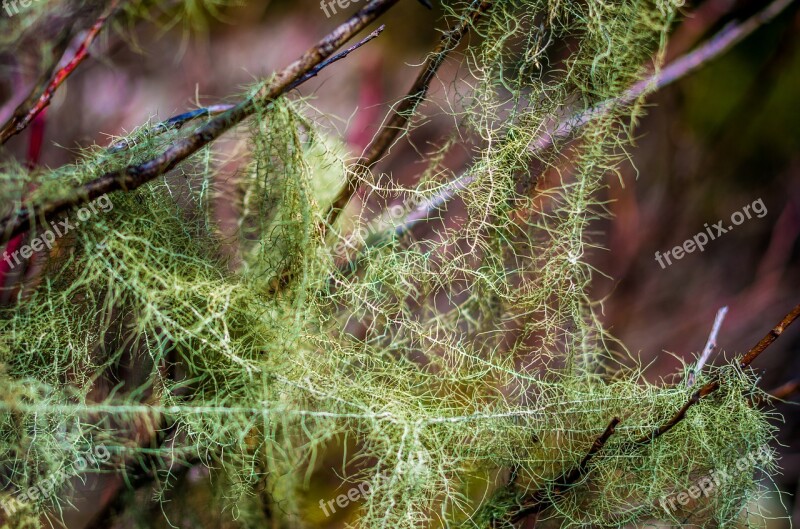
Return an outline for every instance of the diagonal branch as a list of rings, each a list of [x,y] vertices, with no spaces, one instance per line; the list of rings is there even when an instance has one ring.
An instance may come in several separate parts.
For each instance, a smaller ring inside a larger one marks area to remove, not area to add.
[[[39,222],[48,221],[73,208],[89,202],[105,194],[117,191],[131,191],[169,171],[196,152],[216,139],[232,127],[250,116],[261,106],[269,104],[304,81],[335,60],[330,56],[346,42],[396,4],[400,0],[373,0],[362,9],[307,51],[299,58],[274,76],[271,81],[263,83],[253,95],[226,112],[212,119],[190,135],[177,141],[156,157],[142,163],[106,173],[98,178],[74,189],[57,199],[37,205],[28,205],[0,220],[0,243],[34,226]],[[335,58],[341,58],[347,55],[354,47]]]
[[[156,124],[149,133],[152,137],[172,130],[178,130],[188,123],[203,117],[216,116],[234,109],[236,105],[230,104],[221,104],[201,108],[173,116]],[[379,35],[385,30],[385,25],[382,26],[354,45],[322,62],[298,80],[290,89],[298,86],[315,76],[325,67],[346,57],[351,53]],[[108,147],[108,152],[113,154],[127,149],[133,145],[128,139],[124,138]]]
[[[716,315],[714,323],[702,353],[698,360],[696,365],[690,372],[687,378],[687,387],[690,387],[694,384],[697,374],[699,374],[713,351],[717,346],[717,339],[721,326],[728,311],[728,307],[726,306],[719,309]]]
[[[455,28],[443,34],[437,47],[428,57],[423,67],[407,95],[402,101],[398,103],[391,116],[386,122],[360,158],[353,165],[353,170],[349,172],[346,184],[332,204],[329,224],[333,224],[356,191],[358,178],[370,170],[383,156],[404,129],[418,107],[427,96],[431,82],[449,54],[458,46],[474,23],[492,7],[492,1],[474,0],[469,12]]]
[[[704,397],[718,390],[721,384],[719,378],[715,378],[694,392],[687,401],[668,421],[656,428],[653,432],[634,441],[625,448],[630,449],[649,444],[669,431],[682,421],[690,408],[696,404]],[[752,348],[748,352],[739,363],[739,367],[743,369],[749,367],[755,359],[784,332],[787,327],[800,317],[800,306],[799,304],[780,321],[778,325],[774,328]]]
[[[759,28],[774,19],[791,4],[794,0],[775,0],[764,9],[743,22],[732,23],[692,51],[684,55],[648,78],[633,85],[617,99],[604,102],[587,111],[575,115],[560,123],[552,132],[541,136],[530,145],[531,150],[538,152],[551,146],[555,139],[567,138],[592,120],[607,113],[617,106],[628,104],[640,97],[657,91],[687,76],[723,54],[750,35]],[[476,179],[473,175],[466,174],[460,176],[443,187],[443,189],[403,220],[394,230],[398,236],[409,230],[414,225],[429,218],[437,210],[445,205]]]
[[[88,56],[88,50],[103,28],[108,20],[116,11],[120,4],[120,0],[112,0],[100,16],[88,30],[72,58],[52,75],[40,94],[36,95],[39,90],[38,86],[34,88],[31,94],[15,111],[13,115],[0,129],[0,145],[6,143],[10,138],[24,130],[44,109],[48,107],[54,94],[63,83]]]
[[[615,431],[616,426],[620,423],[620,418],[614,417],[600,436],[594,442],[589,450],[579,464],[571,470],[555,480],[552,488],[541,488],[531,495],[525,506],[510,517],[510,523],[515,524],[527,517],[541,512],[552,505],[555,498],[577,483],[586,475],[590,461],[601,451]]]
[[[787,327],[793,323],[800,315],[800,304],[789,313],[763,338],[743,357],[740,363],[740,368],[746,368],[768,347],[778,338],[780,337]]]
[[[554,481],[551,489],[545,488],[540,489],[530,496],[526,506],[513,514],[510,518],[511,523],[517,523],[527,517],[541,512],[552,505],[554,499],[585,476],[590,461],[606,444],[620,420],[615,417],[608,426],[604,432],[596,441],[578,466]],[[694,392],[688,401],[666,422],[657,428],[650,434],[639,439],[626,444],[620,449],[624,452],[650,443],[673,428],[684,419],[689,409],[706,396],[720,388],[720,379],[715,379]],[[800,304],[793,309],[777,325],[743,357],[739,364],[740,368],[746,368],[793,323],[796,319],[800,318]],[[796,390],[796,383],[786,385],[789,392]]]
[[[800,379],[794,379],[768,392],[770,400],[785,400],[792,396],[796,393],[800,392]]]

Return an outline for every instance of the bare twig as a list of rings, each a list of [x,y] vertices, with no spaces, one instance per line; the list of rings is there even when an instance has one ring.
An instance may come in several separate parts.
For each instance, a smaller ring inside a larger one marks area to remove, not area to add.
[[[428,57],[406,97],[398,103],[392,114],[358,160],[353,165],[353,169],[349,172],[346,184],[332,204],[329,224],[333,224],[340,213],[345,207],[357,189],[358,177],[369,171],[384,155],[405,127],[417,108],[426,99],[431,82],[449,54],[458,46],[474,23],[491,8],[492,2],[475,0],[472,5],[469,12],[455,28],[444,33],[436,49]]]
[[[800,379],[794,379],[794,380],[787,382],[776,388],[768,392],[770,400],[785,400],[797,393],[800,392]]]
[[[669,431],[684,419],[689,409],[696,404],[704,397],[718,390],[720,386],[720,378],[715,378],[694,392],[686,403],[666,422],[649,434],[634,441],[626,448],[630,449],[638,446],[642,446],[650,443]],[[739,367],[743,369],[749,367],[756,358],[783,333],[785,329],[795,321],[800,315],[800,305],[798,305],[785,316],[778,325],[774,328],[739,361]]]
[[[74,189],[60,198],[38,205],[28,205],[0,220],[0,242],[4,242],[15,235],[31,228],[39,222],[52,220],[56,216],[108,193],[119,191],[131,191],[169,171],[196,152],[216,139],[232,127],[253,114],[259,106],[267,105],[288,91],[296,87],[307,74],[316,74],[315,68],[331,57],[338,48],[396,4],[400,0],[373,0],[295,61],[274,76],[272,80],[266,82],[250,97],[225,113],[214,118],[199,128],[190,135],[175,142],[158,156],[140,164],[109,172],[96,179]]]
[[[589,462],[605,445],[613,433],[620,420],[615,417],[608,426],[602,435],[598,437],[579,465],[553,482],[550,487],[540,489],[530,496],[523,508],[512,514],[509,520],[512,524],[517,523],[527,517],[541,512],[553,504],[554,500],[586,475]],[[718,379],[708,383],[693,393],[691,397],[672,418],[649,435],[623,446],[621,451],[626,451],[636,447],[648,444],[667,432],[684,419],[688,410],[702,398],[715,391],[721,386]],[[794,321],[800,316],[800,305],[798,305],[769,333],[745,355],[739,365],[743,368],[748,366]],[[787,385],[786,391],[790,394],[797,389],[798,381]],[[499,519],[491,525],[496,526]]]
[[[535,140],[531,146],[532,150],[538,152],[551,146],[555,139],[567,138],[590,121],[607,114],[614,108],[632,103],[638,98],[666,87],[692,73],[729,50],[762,26],[772,20],[789,6],[795,0],[775,0],[764,9],[743,22],[730,24],[704,43],[649,77],[635,84],[623,93],[621,97],[606,101],[559,124],[554,131]]]
[[[469,12],[455,28],[443,34],[437,47],[427,59],[420,73],[408,94],[395,108],[392,115],[372,141],[356,164],[367,169],[372,168],[386,152],[397,137],[404,128],[420,103],[426,98],[431,82],[449,54],[457,47],[466,35],[470,27],[484,14],[491,8],[492,2],[475,0]]]
[[[700,373],[710,357],[711,354],[717,345],[717,337],[722,324],[728,311],[728,307],[726,306],[719,309],[716,315],[714,323],[702,353],[698,360],[696,365],[690,372],[687,378],[687,387],[691,387],[695,382],[696,376]]]
[[[160,122],[153,126],[151,130],[147,131],[149,137],[153,137],[165,133],[170,130],[180,130],[186,123],[202,117],[215,116],[233,109],[235,105],[231,104],[223,104],[205,107],[177,115]],[[137,143],[125,138],[113,143],[108,149],[108,152],[112,154],[126,150]]]
[[[169,118],[157,124],[148,132],[149,136],[153,137],[171,130],[179,130],[186,124],[202,117],[219,115],[234,109],[236,105],[230,104],[221,104],[202,108],[180,114]],[[346,57],[354,51],[383,33],[386,25],[382,25],[363,39],[352,46],[320,63],[309,72],[298,79],[286,90],[290,91],[317,75],[325,67]],[[123,139],[108,147],[108,153],[121,152],[131,147],[132,143],[127,139]]]
[[[48,107],[55,92],[72,73],[88,56],[88,50],[105,25],[107,20],[113,15],[119,6],[121,0],[112,0],[100,16],[88,30],[72,58],[56,71],[44,88],[41,94],[36,97],[37,87],[31,94],[15,111],[13,115],[0,129],[0,144],[5,144],[10,138],[24,130],[44,109]]]
[[[788,314],[755,346],[744,356],[740,362],[740,368],[747,368],[757,357],[778,338],[779,338],[786,328],[794,322],[800,315],[800,305],[798,305]]]

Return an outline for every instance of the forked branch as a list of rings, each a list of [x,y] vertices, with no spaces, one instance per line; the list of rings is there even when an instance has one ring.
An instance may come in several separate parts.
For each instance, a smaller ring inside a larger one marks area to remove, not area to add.
[[[74,189],[57,199],[38,205],[28,205],[0,220],[0,243],[5,242],[12,237],[33,227],[39,222],[46,222],[73,208],[89,202],[103,195],[117,191],[130,191],[166,173],[234,126],[255,113],[256,109],[269,104],[307,79],[314,76],[320,69],[334,61],[345,56],[359,45],[333,57],[336,50],[393,6],[400,0],[373,0],[299,58],[262,85],[253,95],[226,112],[210,120],[190,135],[175,142],[158,156],[142,163],[106,173],[98,178]],[[367,40],[377,35],[373,33]]]
[[[693,393],[687,402],[666,422],[649,434],[634,441],[626,448],[630,449],[649,444],[669,431],[682,421],[690,408],[696,404],[703,398],[719,389],[721,385],[719,378],[714,378]],[[767,349],[800,315],[800,305],[797,305],[763,338],[739,361],[739,368],[745,369]]]

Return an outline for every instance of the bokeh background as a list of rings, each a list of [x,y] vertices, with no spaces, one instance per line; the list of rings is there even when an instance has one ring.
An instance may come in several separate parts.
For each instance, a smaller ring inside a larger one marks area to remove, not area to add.
[[[592,296],[602,303],[602,319],[612,334],[647,367],[644,375],[653,382],[676,373],[703,348],[718,308],[730,307],[720,332],[717,362],[748,349],[800,299],[800,11],[796,2],[783,15],[698,72],[651,96],[619,178],[608,179],[605,195],[611,215],[593,225],[593,240],[605,249],[593,251],[590,260],[596,270]],[[44,138],[35,163],[53,167],[72,161],[78,148],[96,143],[104,145],[149,120],[159,120],[200,106],[234,101],[246,86],[289,63],[355,9],[358,3],[328,19],[315,0],[241,2],[239,6],[212,8],[187,24],[167,2],[155,8],[154,23],[118,24],[94,44],[91,57],[60,90],[38,126],[12,139],[0,156],[24,161],[32,156],[33,134]],[[388,27],[381,37],[327,70],[298,90],[328,119],[320,121],[330,134],[341,138],[356,157],[371,138],[391,104],[406,93],[422,61],[438,40],[441,8],[429,12],[410,0],[403,2],[381,21]],[[463,67],[457,57],[446,64],[432,85],[431,102],[421,108],[429,118],[396,146],[378,168],[411,185],[424,167],[425,154],[452,130],[453,123],[440,108],[445,92],[458,91]],[[21,40],[5,43],[0,54],[0,121],[5,121],[38,76],[41,59],[36,40],[57,32],[60,19]],[[686,19],[677,25],[666,58],[672,60],[732,21],[748,16],[764,6],[761,0],[707,0],[686,3]],[[800,493],[800,426],[796,393],[777,407],[782,473],[764,484],[787,494],[782,499],[795,524],[800,523],[800,509],[792,496]],[[714,223],[760,199],[768,210],[764,218],[753,218],[664,269],[654,258]],[[764,390],[800,378],[800,328],[793,328],[756,363]],[[228,526],[231,513],[220,514],[213,522],[197,518],[214,499],[203,493],[204,472],[193,468],[176,490],[173,517],[181,527]],[[344,491],[334,469],[341,460],[334,455],[322,463],[311,484],[319,498],[330,499]],[[355,518],[357,503],[326,518],[316,505],[308,505],[308,520],[318,526],[338,527]],[[78,511],[65,515],[69,527],[82,527],[100,506],[77,496]],[[456,150],[444,162],[456,170],[468,161],[467,153]],[[160,507],[153,506],[152,527],[160,526]],[[11,28],[16,21],[1,15],[0,27]],[[446,213],[456,218],[461,212],[456,201]],[[414,236],[424,237],[430,227],[417,227]],[[773,527],[788,527],[788,520],[774,520]],[[139,491],[143,502],[152,501],[146,491]],[[85,486],[107,487],[102,480]]]

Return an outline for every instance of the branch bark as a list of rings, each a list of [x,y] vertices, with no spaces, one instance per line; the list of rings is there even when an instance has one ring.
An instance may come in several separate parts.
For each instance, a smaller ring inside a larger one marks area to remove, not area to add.
[[[109,172],[96,179],[74,189],[57,199],[38,205],[28,205],[0,220],[0,243],[5,242],[14,236],[33,227],[39,223],[44,223],[73,208],[89,202],[103,195],[118,191],[131,191],[169,171],[228,130],[253,114],[259,106],[267,105],[316,74],[320,69],[345,56],[358,45],[332,58],[335,51],[400,0],[373,0],[299,58],[273,77],[271,81],[263,83],[256,93],[226,112],[212,119],[190,135],[177,141],[158,156],[140,164]]]
[[[590,461],[601,451],[615,431],[616,426],[620,423],[620,418],[614,417],[603,432],[593,443],[591,447],[579,464],[570,471],[553,481],[552,488],[542,488],[533,493],[525,506],[510,517],[510,523],[515,524],[530,516],[541,512],[553,504],[554,499],[562,494],[586,475]]]
[[[566,138],[595,118],[607,113],[616,106],[627,104],[642,96],[655,92],[687,76],[723,54],[784,11],[794,0],[775,0],[764,9],[743,22],[729,24],[722,30],[692,51],[680,57],[656,73],[634,85],[616,100],[604,102],[585,112],[577,114],[560,123],[553,131],[540,137],[531,144],[530,148],[536,152],[550,147],[556,139]],[[438,193],[429,199],[426,203],[403,220],[394,231],[397,236],[404,234],[416,224],[427,219],[437,210],[449,202],[474,181],[474,176],[468,175],[460,176],[448,184]]]
[[[73,56],[65,65],[58,69],[46,84],[37,97],[36,93],[40,91],[38,87],[33,89],[31,94],[15,111],[13,115],[0,129],[0,145],[5,144],[10,138],[24,130],[50,103],[54,94],[63,83],[88,56],[88,49],[102,30],[108,20],[118,9],[121,0],[112,0],[100,16],[88,30]]]
[[[718,390],[721,385],[719,378],[715,378],[694,392],[689,399],[668,421],[656,428],[653,432],[634,441],[624,448],[631,449],[649,444],[668,432],[682,421],[691,407],[698,403],[701,399]],[[763,338],[745,354],[739,363],[739,367],[744,369],[750,366],[754,360],[758,358],[800,315],[800,305],[797,305]]]
[[[391,116],[368,146],[363,154],[353,165],[352,171],[349,172],[346,184],[332,204],[328,224],[333,224],[356,192],[358,178],[372,169],[377,162],[381,159],[406,126],[418,107],[427,97],[431,82],[449,54],[457,47],[466,35],[470,27],[484,14],[490,10],[493,2],[475,0],[470,8],[469,12],[455,28],[444,33],[437,47],[428,57],[422,69],[407,95],[398,103]]]

